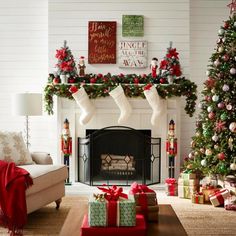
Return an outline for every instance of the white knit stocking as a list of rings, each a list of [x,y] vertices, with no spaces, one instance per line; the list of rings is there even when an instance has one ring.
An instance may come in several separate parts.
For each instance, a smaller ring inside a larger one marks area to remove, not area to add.
[[[72,94],[73,97],[80,108],[82,112],[82,113],[80,117],[80,124],[83,125],[87,124],[89,122],[93,115],[95,111],[95,108],[93,104],[90,100],[84,88],[82,86],[78,91]]]
[[[156,126],[158,121],[158,119],[163,109],[164,103],[164,102],[159,95],[155,87],[156,86],[152,86],[149,90],[145,90],[144,93],[145,96],[149,104],[153,111],[153,113],[151,119],[151,124],[154,126]]]
[[[130,103],[129,103],[127,98],[124,93],[124,91],[121,85],[119,85],[109,93],[112,98],[113,98],[120,110],[120,116],[118,120],[118,124],[122,124],[123,123],[128,119],[131,114],[132,110]]]

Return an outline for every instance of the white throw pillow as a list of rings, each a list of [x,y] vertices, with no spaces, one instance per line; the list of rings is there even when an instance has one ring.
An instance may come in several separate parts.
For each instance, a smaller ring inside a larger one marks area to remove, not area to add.
[[[31,156],[24,142],[21,132],[1,132],[0,130],[0,160],[3,160],[9,162],[15,162],[16,165],[31,164],[33,163]]]

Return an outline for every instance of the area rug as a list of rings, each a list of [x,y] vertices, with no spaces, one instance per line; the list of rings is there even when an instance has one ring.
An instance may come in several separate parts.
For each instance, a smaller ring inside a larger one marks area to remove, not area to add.
[[[159,204],[171,204],[175,212],[187,233],[187,234],[191,236],[196,235],[211,236],[209,235],[220,236],[231,236],[236,235],[235,227],[236,217],[236,212],[232,211],[227,211],[222,208],[217,208],[210,205],[206,205],[192,204],[190,200],[186,199],[181,199],[177,197],[171,197],[158,194]],[[55,204],[53,203],[33,213],[29,214],[28,218],[28,222],[26,226],[24,231],[24,235],[45,236],[53,236],[58,235],[69,211],[72,206],[76,204],[79,200],[83,200],[87,197],[68,196],[63,199],[60,210],[55,210]],[[7,230],[3,228],[0,228],[0,235],[8,235]]]

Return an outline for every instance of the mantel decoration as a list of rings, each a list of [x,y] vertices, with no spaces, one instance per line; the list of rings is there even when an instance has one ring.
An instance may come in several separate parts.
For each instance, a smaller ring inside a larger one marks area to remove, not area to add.
[[[78,89],[83,87],[88,96],[93,99],[110,96],[111,91],[120,85],[122,86],[124,93],[127,97],[137,97],[146,98],[144,90],[150,90],[153,84],[156,89],[159,96],[164,99],[170,98],[176,96],[185,96],[186,100],[185,111],[191,118],[195,110],[196,99],[197,99],[196,93],[197,85],[184,77],[183,78],[178,59],[178,53],[175,48],[172,48],[172,43],[171,43],[164,58],[160,63],[160,68],[154,77],[151,73],[147,75],[145,74],[140,75],[136,74],[129,74],[125,75],[121,73],[118,75],[112,75],[111,73],[103,74],[100,73],[96,74],[86,74],[82,77],[77,74],[72,77],[68,78],[68,83],[61,83],[60,79],[58,74],[49,74],[48,83],[45,88],[44,91],[45,108],[49,115],[53,113],[53,97],[54,95],[65,98],[74,99],[70,90],[72,85]]]

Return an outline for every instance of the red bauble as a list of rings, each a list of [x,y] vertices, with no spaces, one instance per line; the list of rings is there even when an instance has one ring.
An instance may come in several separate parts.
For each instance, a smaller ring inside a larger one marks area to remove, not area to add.
[[[227,22],[224,23],[224,28],[227,29],[228,29],[229,25],[229,23]]]
[[[97,78],[102,78],[103,76],[103,74],[99,73],[97,74]]]
[[[96,81],[96,78],[91,78],[90,81],[90,83],[96,83],[97,79]]]
[[[135,83],[133,84],[139,84],[139,79],[138,78],[134,78],[133,82]]]
[[[228,56],[230,55],[226,54],[223,56],[223,59],[226,63],[228,61],[230,57]]]
[[[124,75],[125,74],[121,73],[120,72],[119,77],[124,77]]]
[[[78,91],[78,88],[77,87],[72,85],[69,90],[71,93],[74,93]]]
[[[217,155],[218,159],[223,160],[225,159],[225,154],[221,152],[222,153],[220,153]]]
[[[215,82],[214,78],[209,77],[206,82],[206,86],[210,88],[214,87],[215,83]]]
[[[214,119],[215,117],[215,113],[214,112],[210,112],[208,115],[209,120],[210,119]]]
[[[142,74],[142,78],[146,78],[148,76],[146,74]]]
[[[75,79],[73,78],[69,78],[68,81],[68,83],[75,83]]]
[[[57,84],[61,82],[60,81],[59,77],[57,77],[53,79],[53,84]]]
[[[208,102],[212,101],[211,100],[211,96],[205,96],[205,100]]]
[[[166,79],[164,78],[160,78],[160,83],[162,84],[166,83]]]

